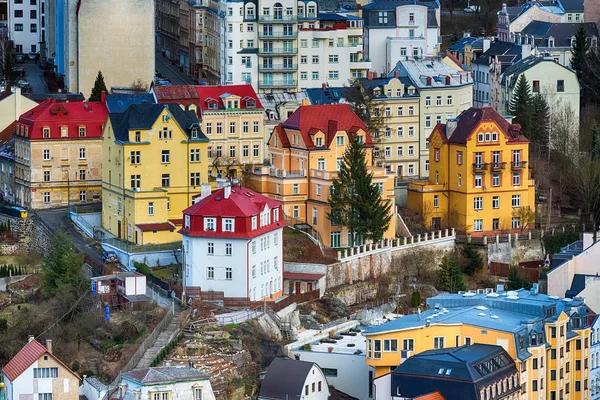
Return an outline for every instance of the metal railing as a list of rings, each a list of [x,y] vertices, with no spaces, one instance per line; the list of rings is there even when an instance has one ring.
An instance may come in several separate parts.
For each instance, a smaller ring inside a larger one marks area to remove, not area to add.
[[[273,64],[269,65],[259,64],[259,70],[260,72],[265,71],[271,72],[276,71],[285,71],[296,72],[297,66],[297,64]]]
[[[521,161],[517,162],[513,161],[512,163],[511,161],[511,168],[514,169],[522,169],[526,167],[527,161]]]
[[[296,80],[288,81],[276,80],[272,80],[274,81],[259,81],[259,86],[262,87],[293,87],[297,86],[297,82]]]
[[[276,55],[281,54],[285,55],[288,54],[295,54],[297,53],[297,49],[296,47],[280,48],[269,48],[261,47],[257,50],[259,54],[269,54],[267,55],[274,54]]]
[[[507,162],[492,162],[491,165],[491,170],[493,171],[497,171],[505,169],[506,163]]]
[[[282,14],[284,15],[263,15],[258,18],[259,22],[272,22],[276,23],[291,22],[295,21],[297,19],[296,16],[292,15],[288,15]]]
[[[473,171],[485,171],[488,169],[490,164],[481,162],[482,163],[473,163]]]
[[[262,31],[264,32],[259,32],[259,39],[290,39],[297,38],[298,36],[298,31],[286,32],[266,32]]]
[[[109,245],[126,252],[131,254],[132,253],[156,252],[159,251],[169,251],[181,249],[182,243],[181,241],[177,242],[173,242],[160,244],[150,244],[140,245],[129,242],[124,241],[116,238],[107,238],[101,241],[103,242],[101,243]]]

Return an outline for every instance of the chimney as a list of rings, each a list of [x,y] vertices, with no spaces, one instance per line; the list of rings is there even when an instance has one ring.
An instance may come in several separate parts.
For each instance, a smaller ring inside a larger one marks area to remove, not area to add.
[[[427,86],[431,86],[432,84],[432,78],[429,76],[427,76],[426,79],[426,84]]]
[[[467,38],[471,37],[471,35],[469,31],[464,31],[463,34],[463,38]]]
[[[367,74],[367,78],[368,80],[372,80],[373,78],[373,72],[369,71]]]
[[[21,113],[21,88],[17,87],[16,87],[14,92],[15,98],[15,120],[18,121],[20,117]]]
[[[502,7],[501,9],[502,13],[506,14],[507,12],[507,5],[506,3],[502,3]]]
[[[210,184],[206,184],[206,183],[201,185],[201,195],[198,201],[203,199],[209,196],[212,192],[212,188]]]
[[[28,343],[30,343],[36,338],[32,335],[29,335],[28,339]]]
[[[101,104],[106,105],[106,93],[107,92],[103,91],[101,93]]]
[[[483,52],[485,52],[489,49],[491,44],[491,40],[489,39],[484,39],[483,42]]]
[[[51,355],[53,352],[52,343],[52,339],[46,339],[46,346],[47,350]]]
[[[309,99],[303,99],[302,102],[302,106],[309,106],[310,104],[310,103]]]
[[[229,198],[231,194],[231,187],[232,186],[228,185],[224,187],[224,199],[229,199]]]
[[[451,81],[451,77],[448,75],[446,75],[445,78],[445,85],[448,85],[446,86],[450,85]]]
[[[399,71],[394,71],[394,78],[398,79],[399,77]]]
[[[373,72],[373,78],[377,78],[378,74],[377,72]]]
[[[327,89],[327,84],[326,83],[322,83],[322,88],[323,90]]]
[[[457,119],[448,119],[446,123],[446,138],[448,138],[449,139],[456,128],[458,123]]]

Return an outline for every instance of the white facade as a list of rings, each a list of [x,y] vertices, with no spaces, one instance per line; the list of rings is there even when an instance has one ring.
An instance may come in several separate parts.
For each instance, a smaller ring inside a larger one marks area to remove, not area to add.
[[[283,227],[251,239],[236,239],[193,237],[184,237],[186,274],[185,279],[185,287],[200,287],[202,291],[223,291],[225,297],[240,298],[248,298],[252,301],[258,301],[281,290],[283,286]]]
[[[122,392],[121,397],[122,400],[133,400],[154,399],[153,394],[158,393],[170,393],[169,400],[215,400],[215,396],[213,392],[211,384],[208,378],[195,380],[187,380],[179,382],[171,382],[148,384],[143,385],[135,381],[123,376],[121,382],[121,388]]]
[[[600,399],[600,318],[596,317],[591,327],[591,338],[590,359],[591,363],[590,376],[590,399],[595,400]]]
[[[425,6],[415,5],[401,5],[390,11],[385,9],[377,10],[377,3],[372,3],[364,8],[363,13],[365,20],[364,38],[365,42],[365,56],[372,61],[372,71],[383,74],[389,73],[395,66],[398,61],[410,59],[417,57],[428,57],[435,56],[439,50],[439,32],[440,8],[432,10]],[[435,13],[436,23],[428,25],[432,18],[428,13]]]
[[[5,400],[19,400],[25,398],[32,398],[37,399],[39,394],[53,394],[53,382],[57,380],[57,384],[61,389],[61,393],[67,394],[73,392],[75,397],[78,398],[78,386],[72,387],[68,378],[61,379],[51,378],[34,378],[34,369],[40,368],[39,361],[36,360],[33,364],[29,366],[26,370],[13,381],[10,381],[6,376],[4,377],[5,391]]]
[[[256,92],[258,89],[258,56],[256,52],[252,52],[246,51],[240,54],[241,49],[247,49],[256,48],[258,44],[258,38],[257,33],[258,25],[255,19],[244,19],[244,12],[248,13],[248,8],[252,8],[251,14],[256,16],[256,6],[252,3],[246,3],[239,1],[228,1],[226,4],[227,8],[224,23],[225,27],[224,44],[224,68],[225,72],[222,76],[223,84],[227,85],[232,84],[251,84]]]
[[[8,0],[9,37],[14,41],[16,51],[22,53],[27,53],[32,52],[36,53],[40,52],[40,42],[42,42],[44,28],[40,22],[42,18],[46,0]]]

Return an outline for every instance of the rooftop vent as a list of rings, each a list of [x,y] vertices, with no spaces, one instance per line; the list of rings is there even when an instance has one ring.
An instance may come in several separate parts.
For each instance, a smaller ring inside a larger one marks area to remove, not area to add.
[[[486,315],[485,313],[479,313],[478,316],[483,317],[487,316]]]
[[[484,306],[476,306],[475,308],[479,310],[485,311],[489,309],[488,308]]]
[[[495,315],[491,315],[491,318],[494,319],[499,319],[499,316]]]

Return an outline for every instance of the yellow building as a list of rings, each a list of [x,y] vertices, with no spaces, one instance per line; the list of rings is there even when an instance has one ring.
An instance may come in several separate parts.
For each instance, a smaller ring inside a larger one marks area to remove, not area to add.
[[[106,120],[107,110],[102,102],[72,102],[58,103],[54,100],[47,100],[21,115],[17,122],[14,147],[15,177],[15,202],[22,206],[34,209],[43,209],[67,206],[73,204],[82,204],[100,201],[101,187],[102,149],[101,137],[102,127]]]
[[[480,235],[516,230],[524,231],[534,223],[533,217],[535,209],[535,191],[534,180],[530,178],[527,164],[529,157],[529,142],[520,131],[520,126],[511,124],[491,107],[473,107],[460,114],[458,118],[436,126],[429,138],[430,175],[429,182],[415,182],[408,185],[408,208],[422,213],[425,224],[435,229],[448,226],[455,227],[458,231]]]
[[[110,113],[103,131],[102,194],[103,205],[102,228],[121,239],[139,244],[176,242],[181,239],[177,231],[182,224],[182,211],[192,204],[192,197],[200,192],[202,183],[208,183],[207,145],[208,140],[201,131],[198,119],[193,111],[184,111],[177,104],[156,104],[145,103],[131,105],[124,113]]]
[[[348,105],[342,104],[316,106],[301,106],[284,122],[276,127],[269,141],[269,147],[271,155],[271,166],[255,168],[248,184],[255,190],[283,203],[283,210],[290,225],[305,224],[310,225],[324,245],[332,247],[347,246],[351,237],[347,229],[331,223],[327,216],[330,209],[328,201],[331,186],[343,159],[344,152],[351,136],[365,144],[368,165],[372,165],[373,142],[365,126]],[[394,177],[383,169],[370,166],[370,170],[373,174],[373,183],[379,185],[383,198],[392,203],[392,210],[394,210]],[[384,237],[393,239],[395,231],[395,219],[393,218]]]
[[[538,293],[536,285],[531,291],[524,290],[475,293],[455,294],[442,294],[426,300],[431,309],[418,314],[408,315],[394,321],[369,328],[363,333],[367,339],[366,363],[373,366],[377,377],[386,374],[412,355],[428,350],[480,343],[502,346],[515,361],[520,372],[521,398],[532,400],[589,399],[589,377],[590,331],[587,307],[582,301],[559,298]]]
[[[415,87],[408,78],[399,78],[396,72],[396,77],[388,78],[375,78],[369,73],[367,78],[360,80],[361,89],[366,91],[373,100],[375,114],[382,116],[383,124],[381,131],[373,133],[373,139],[375,143],[375,159],[383,161],[387,172],[392,172],[398,178],[419,176],[419,97]]]

